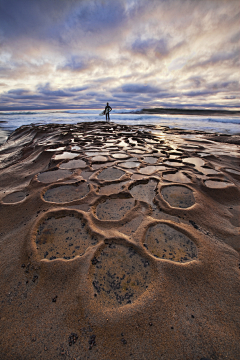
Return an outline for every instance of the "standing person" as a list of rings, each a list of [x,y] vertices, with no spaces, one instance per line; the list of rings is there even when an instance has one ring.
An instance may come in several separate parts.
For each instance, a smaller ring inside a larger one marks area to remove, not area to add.
[[[105,108],[106,120],[106,121],[110,121],[110,117],[109,114],[112,109],[109,105],[108,101],[107,104]]]

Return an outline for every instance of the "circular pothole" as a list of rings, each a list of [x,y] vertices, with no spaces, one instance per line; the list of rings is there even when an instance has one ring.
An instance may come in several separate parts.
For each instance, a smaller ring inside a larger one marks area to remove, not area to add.
[[[193,260],[197,258],[197,248],[195,244],[185,235],[179,231],[168,225],[164,224],[158,224],[150,227],[147,231],[145,238],[145,243],[143,244],[149,253],[158,258],[170,260],[177,262],[185,262]]]
[[[162,197],[163,195],[164,200],[168,202],[170,206],[175,207],[182,208],[186,208],[190,207],[195,204],[195,199],[192,190],[184,186],[179,185],[171,185],[169,186],[165,186],[161,191]]]
[[[26,197],[26,193],[21,191],[17,191],[19,192],[14,192],[9,194],[2,199],[2,202],[8,204],[12,204],[17,203],[23,201]]]
[[[91,234],[87,228],[86,223],[81,217],[69,212],[64,212],[66,213],[59,212],[42,220],[38,227],[35,241],[40,258],[43,258],[51,260],[58,258],[62,258],[68,260],[80,255],[84,254],[88,247],[96,245],[98,241],[96,237]]]
[[[43,196],[44,200],[49,202],[60,203],[72,202],[72,201],[80,199],[84,197],[88,194],[89,190],[89,185],[85,182],[77,182],[79,183],[75,183],[66,185],[61,185],[53,186],[47,190]]]
[[[90,271],[90,275],[96,299],[99,302],[104,306],[118,306],[130,304],[146,291],[151,280],[151,267],[149,261],[140,255],[131,247],[126,247],[122,245],[112,243],[107,246],[98,252],[92,261],[92,266]]]

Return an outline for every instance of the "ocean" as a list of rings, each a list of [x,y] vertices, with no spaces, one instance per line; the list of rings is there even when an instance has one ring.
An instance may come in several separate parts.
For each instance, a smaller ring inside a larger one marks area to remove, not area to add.
[[[133,114],[129,114],[130,109],[126,109],[123,111],[117,110],[113,110],[110,115],[110,120],[116,123],[130,125],[150,125],[148,124],[167,126],[171,128],[175,128],[193,130],[200,130],[208,132],[215,132],[223,134],[240,134],[240,116],[211,116],[189,115],[168,115]],[[23,125],[38,124],[47,124],[51,123],[64,124],[75,124],[81,122],[105,121],[105,116],[98,116],[102,109],[95,110],[45,110],[23,111],[0,111],[0,144],[4,143],[12,131]]]

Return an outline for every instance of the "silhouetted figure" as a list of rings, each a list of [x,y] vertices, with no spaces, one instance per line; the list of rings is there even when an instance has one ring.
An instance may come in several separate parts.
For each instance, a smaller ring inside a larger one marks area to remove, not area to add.
[[[106,120],[106,121],[110,121],[110,117],[109,114],[112,109],[109,105],[109,104],[108,102],[105,108]]]

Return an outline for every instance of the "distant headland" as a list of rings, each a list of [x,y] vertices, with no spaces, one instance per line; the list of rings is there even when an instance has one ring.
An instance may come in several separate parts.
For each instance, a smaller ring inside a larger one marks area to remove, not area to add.
[[[171,108],[148,108],[150,109],[142,108],[144,109],[133,111],[129,111],[129,113],[136,114],[165,114],[186,115],[192,115],[213,116],[227,116],[232,115],[232,116],[236,115],[240,116],[240,110],[228,110],[208,109],[201,109]]]

